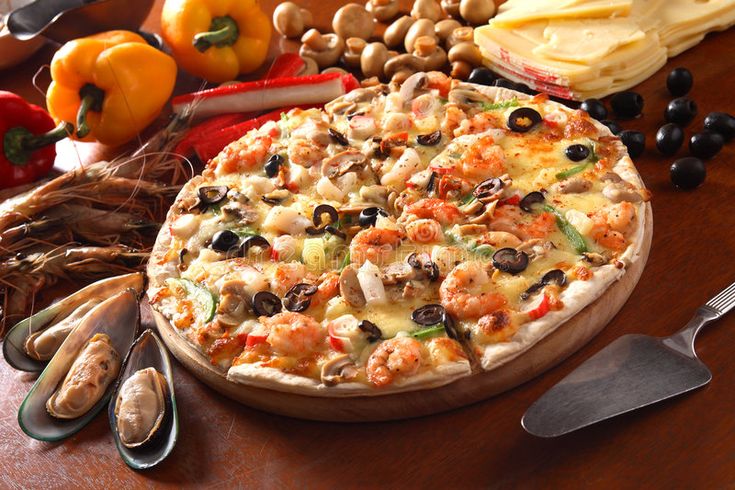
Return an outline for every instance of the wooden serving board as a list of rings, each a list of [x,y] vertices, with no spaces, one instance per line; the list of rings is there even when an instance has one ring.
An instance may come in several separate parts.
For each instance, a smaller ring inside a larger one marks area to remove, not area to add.
[[[539,375],[559,363],[578,350],[602,330],[624,305],[639,280],[647,260],[652,238],[652,207],[647,203],[643,242],[639,258],[631,264],[620,280],[612,284],[603,295],[524,353],[494,370],[475,374],[437,388],[376,396],[336,397],[321,397],[290,393],[239,384],[227,380],[223,372],[214,367],[207,358],[180,336],[164,316],[153,310],[153,315],[162,338],[172,353],[192,374],[212,388],[228,397],[257,409],[298,418],[325,421],[360,422],[402,419],[438,413],[474,403],[511,389]]]

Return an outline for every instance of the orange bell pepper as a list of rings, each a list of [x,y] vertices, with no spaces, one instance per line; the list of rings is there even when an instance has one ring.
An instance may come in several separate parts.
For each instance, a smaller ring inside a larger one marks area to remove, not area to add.
[[[171,48],[173,56],[181,67],[192,74],[216,83],[233,80],[241,73],[250,73],[262,65],[266,57],[272,30],[270,20],[261,9],[257,0],[166,0],[162,11],[161,24],[163,38]]]

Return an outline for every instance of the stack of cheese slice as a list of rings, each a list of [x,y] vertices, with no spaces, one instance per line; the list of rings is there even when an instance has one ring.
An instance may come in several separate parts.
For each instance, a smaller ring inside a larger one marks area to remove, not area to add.
[[[559,97],[580,100],[591,97],[599,97],[634,86],[650,76],[666,62],[667,57],[676,55],[701,41],[706,33],[727,28],[735,23],[735,0],[510,0],[499,7],[499,13],[488,25],[475,29],[475,40],[490,67],[505,77]]]

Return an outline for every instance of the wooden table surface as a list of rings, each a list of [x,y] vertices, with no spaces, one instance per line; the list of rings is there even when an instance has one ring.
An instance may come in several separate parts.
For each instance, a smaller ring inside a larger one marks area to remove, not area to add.
[[[170,457],[153,470],[135,473],[118,458],[106,415],[101,414],[81,432],[63,443],[51,444],[31,440],[17,427],[16,412],[35,377],[14,371],[0,361],[0,487],[20,488],[193,486],[211,488],[260,487],[497,487],[722,488],[735,486],[735,314],[725,318],[703,331],[697,344],[698,355],[714,374],[710,385],[686,395],[554,440],[537,439],[523,431],[519,420],[530,404],[579,364],[619,336],[630,332],[668,336],[688,321],[694,310],[735,278],[735,172],[735,141],[709,163],[706,184],[692,192],[676,191],[669,182],[669,158],[663,158],[652,149],[654,136],[669,98],[664,85],[666,74],[676,66],[686,66],[694,73],[695,85],[691,95],[698,103],[701,113],[687,129],[687,135],[701,128],[703,116],[711,110],[735,112],[735,28],[727,32],[710,35],[700,45],[671,60],[662,70],[636,88],[645,98],[644,116],[623,126],[646,132],[649,150],[635,162],[653,194],[654,236],[650,258],[641,280],[627,304],[605,330],[578,353],[544,375],[501,396],[447,413],[399,422],[346,425],[295,420],[260,412],[231,402],[204,386],[176,364],[175,381],[181,427],[178,445]],[[23,65],[0,73],[0,89],[16,91],[41,104],[44,98],[30,85],[33,75],[54,53],[49,45]],[[339,1],[301,1],[313,10],[324,29]],[[159,2],[145,25],[150,29],[158,28]],[[47,69],[38,78],[43,90],[48,79]],[[276,2],[268,2],[263,6],[270,12]],[[274,53],[281,39],[274,36]]]

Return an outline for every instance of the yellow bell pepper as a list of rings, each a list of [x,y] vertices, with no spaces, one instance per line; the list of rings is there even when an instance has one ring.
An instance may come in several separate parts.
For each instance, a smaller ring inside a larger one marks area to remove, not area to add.
[[[249,73],[260,67],[266,58],[271,34],[270,20],[261,9],[257,0],[166,0],[163,7],[161,20],[162,34],[179,66],[192,74],[216,83],[233,80],[241,73]]]
[[[76,121],[76,129],[72,138],[85,141],[97,141],[109,145],[118,145],[129,141],[156,119],[172,93],[176,79],[176,63],[171,57],[147,44],[141,36],[127,31],[111,31],[67,42],[54,56],[51,63],[52,82],[47,92],[47,106],[50,114],[57,121]]]

